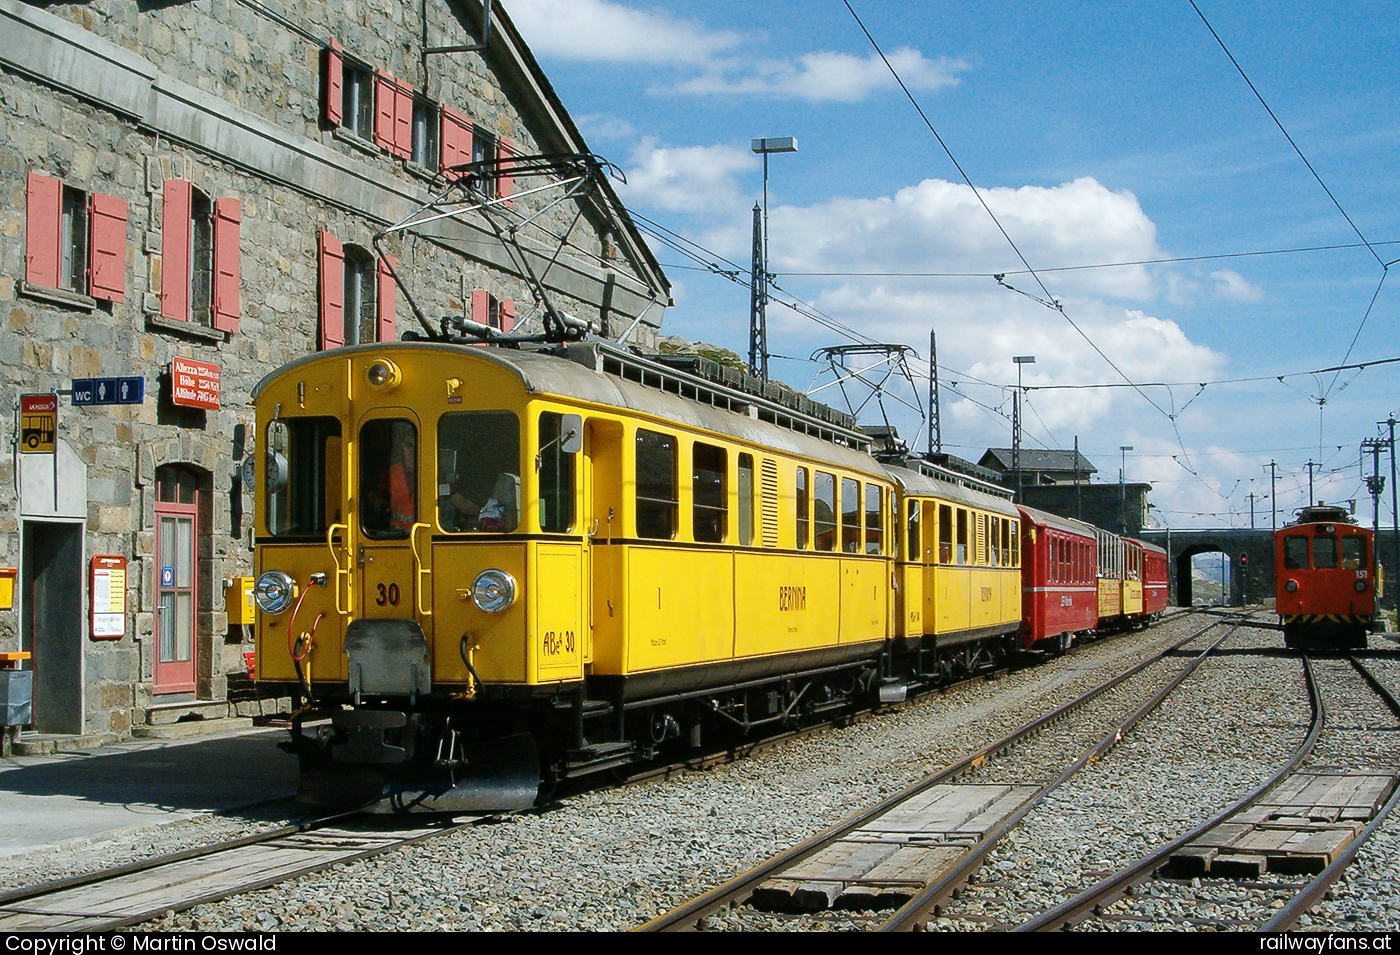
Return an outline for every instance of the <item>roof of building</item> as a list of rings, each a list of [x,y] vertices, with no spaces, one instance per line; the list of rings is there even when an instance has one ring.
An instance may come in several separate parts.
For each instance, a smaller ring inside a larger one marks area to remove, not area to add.
[[[1097,473],[1097,468],[1081,453],[1071,450],[1043,449],[1023,449],[1020,453],[1022,471],[1072,472],[1077,471],[1085,477]],[[1001,471],[1012,470],[1012,448],[989,448],[978,462],[982,466]]]

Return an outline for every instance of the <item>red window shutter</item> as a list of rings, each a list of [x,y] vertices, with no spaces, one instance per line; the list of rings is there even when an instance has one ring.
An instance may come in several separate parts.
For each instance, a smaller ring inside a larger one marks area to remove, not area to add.
[[[516,319],[515,306],[514,299],[501,299],[499,310],[501,331],[505,333],[511,332],[515,325]]]
[[[471,295],[471,320],[482,325],[489,325],[489,293],[483,289],[473,289]]]
[[[383,342],[392,342],[396,340],[396,285],[391,269],[397,268],[397,260],[391,256],[384,256],[379,263],[378,273],[378,341]]]
[[[395,147],[394,152],[402,158],[410,158],[412,154],[412,124],[414,99],[411,91],[401,87],[395,87],[394,94],[396,104],[395,113]]]
[[[455,165],[472,161],[472,128],[470,120],[449,106],[443,106],[441,113],[440,166],[443,171]]]
[[[59,180],[34,172],[28,174],[26,225],[26,283],[56,289],[59,285],[62,185]]]
[[[124,302],[124,292],[128,211],[126,201],[93,192],[90,198],[90,241],[89,294],[95,298],[118,303]]]
[[[214,260],[213,313],[212,321],[214,328],[232,333],[238,332],[240,320],[240,241],[241,207],[238,198],[224,197],[214,203],[214,219],[213,254]]]
[[[514,181],[509,171],[513,164],[508,162],[508,158],[516,155],[514,147],[510,140],[503,137],[499,140],[498,151],[498,164],[502,172],[498,182],[497,196],[503,200],[503,205],[507,208],[513,207]]]
[[[162,317],[182,321],[190,320],[190,269],[192,209],[192,190],[190,181],[178,179],[165,180],[163,200],[161,310]]]
[[[395,85],[392,79],[385,74],[375,73],[375,117],[374,138],[376,145],[387,151],[395,151],[395,124],[396,104]]]
[[[321,230],[319,238],[320,307],[320,347],[323,350],[344,346],[344,253],[342,244],[333,234]]]
[[[329,42],[329,48],[323,51],[324,75],[323,83],[324,107],[323,112],[325,120],[331,127],[339,127],[343,121],[343,59],[341,45],[332,38]]]

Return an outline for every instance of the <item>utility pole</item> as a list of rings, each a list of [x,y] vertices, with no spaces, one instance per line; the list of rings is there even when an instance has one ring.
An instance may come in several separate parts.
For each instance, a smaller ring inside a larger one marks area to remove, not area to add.
[[[940,402],[938,368],[936,350],[936,331],[930,330],[930,381],[929,404],[929,449],[930,453],[942,454]]]
[[[1080,480],[1079,457],[1079,437],[1076,433],[1074,440],[1074,453],[1075,511],[1076,519],[1082,520],[1081,509],[1081,495]]]
[[[1321,465],[1309,459],[1306,465],[1308,469],[1309,483],[1309,507],[1314,506],[1314,468]]]
[[[1023,390],[1022,381],[1022,369],[1025,364],[1035,363],[1035,356],[1014,356],[1013,360],[1017,369],[1017,389],[1013,396],[1013,417],[1012,468],[1016,475],[1017,491],[1017,503],[1023,501],[1023,483],[1020,456],[1021,432],[1021,418],[1020,409]]]
[[[1271,459],[1269,466],[1271,473],[1271,530],[1277,532],[1277,513],[1276,490],[1276,473],[1277,463]]]
[[[1362,440],[1361,447],[1363,457],[1369,451],[1373,458],[1373,471],[1371,476],[1365,477],[1365,484],[1373,500],[1373,539],[1379,544],[1381,537],[1379,527],[1379,500],[1385,484],[1385,478],[1379,474],[1379,460],[1381,451],[1388,443],[1386,439],[1378,438],[1371,438]],[[1378,615],[1373,621],[1373,632],[1382,632],[1384,627]],[[1379,553],[1380,549],[1377,545],[1375,557],[1376,565],[1380,565]]]
[[[1126,518],[1126,483],[1125,479],[1126,463],[1126,452],[1134,450],[1134,446],[1120,446],[1120,453],[1121,457],[1120,464],[1120,533],[1124,535],[1128,534]]]
[[[1248,497],[1250,504],[1250,526],[1251,530],[1255,530],[1255,509],[1254,504],[1256,495],[1251,491]]]
[[[750,373],[766,379],[767,349],[766,319],[767,283],[767,267],[761,206],[756,202],[753,211],[749,364]]]
[[[1400,584],[1400,508],[1397,504],[1395,429],[1396,421],[1394,413],[1388,415],[1389,438],[1388,442],[1390,451],[1392,504],[1393,571],[1397,577],[1396,584]],[[1400,592],[1392,585],[1392,592],[1397,594],[1393,604],[1400,609]],[[1400,619],[1399,612],[1396,619]]]

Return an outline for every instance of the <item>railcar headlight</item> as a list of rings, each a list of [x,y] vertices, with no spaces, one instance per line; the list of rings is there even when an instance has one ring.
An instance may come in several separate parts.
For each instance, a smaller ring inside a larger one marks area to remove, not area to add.
[[[472,599],[476,606],[484,612],[495,614],[504,613],[516,600],[517,588],[514,578],[507,572],[496,569],[489,569],[480,573],[475,579],[472,586]]]
[[[1357,580],[1355,583],[1355,590],[1359,593],[1364,593],[1367,588],[1366,580]]]
[[[400,384],[401,376],[399,368],[395,363],[387,359],[378,359],[369,366],[366,372],[367,381],[374,387],[383,388],[392,388]]]
[[[254,597],[258,606],[264,613],[275,615],[285,611],[293,598],[295,590],[295,582],[288,573],[274,570],[265,572],[255,582]]]
[[[1285,590],[1290,593],[1296,592],[1298,588],[1298,584],[1296,580],[1290,579],[1285,582]]]

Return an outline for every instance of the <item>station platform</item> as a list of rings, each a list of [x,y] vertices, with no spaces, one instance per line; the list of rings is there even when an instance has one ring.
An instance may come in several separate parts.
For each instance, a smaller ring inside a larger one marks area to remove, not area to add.
[[[284,729],[237,729],[192,740],[129,740],[82,751],[0,759],[0,858],[78,839],[100,840],[137,829],[160,826],[214,812],[227,811],[294,795],[296,786],[296,759],[276,747],[287,736]]]

